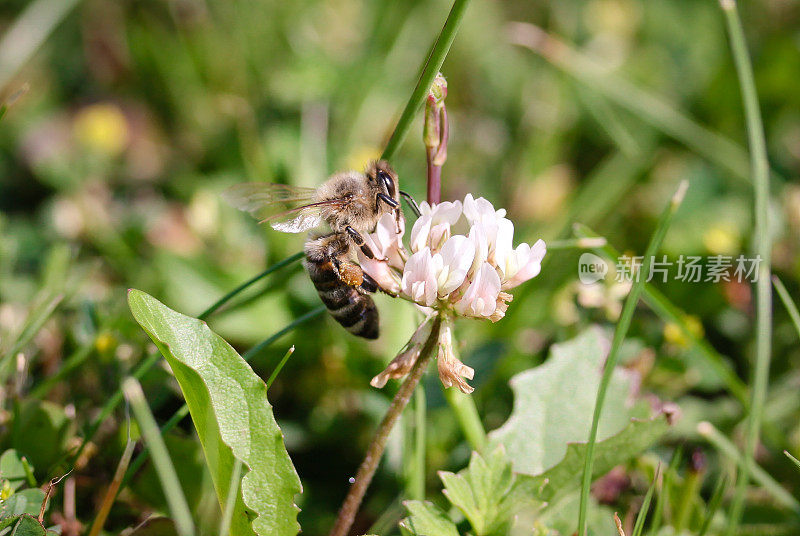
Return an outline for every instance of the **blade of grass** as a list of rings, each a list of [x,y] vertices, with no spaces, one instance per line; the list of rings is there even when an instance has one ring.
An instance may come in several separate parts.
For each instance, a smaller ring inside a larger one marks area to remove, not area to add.
[[[799,470],[800,468],[800,460],[791,455],[788,451],[784,451],[784,454],[796,465]]]
[[[295,350],[295,346],[293,344],[287,351],[281,360],[275,368],[271,374],[266,382],[266,386],[267,392],[270,387],[288,360]]]
[[[236,458],[232,473],[226,502],[220,523],[219,536],[227,536],[229,533],[235,505],[241,478],[242,462],[239,458]]]
[[[653,519],[648,534],[653,535],[657,534],[661,526],[668,500],[672,495],[672,480],[683,458],[683,445],[681,444],[675,450],[666,471],[662,475],[660,488],[655,507]]]
[[[654,476],[654,479],[649,488],[642,503],[642,505],[637,515],[632,534],[632,536],[641,536],[649,507],[659,477],[660,465],[659,465]]]
[[[751,401],[746,425],[745,462],[740,470],[731,507],[727,535],[733,536],[742,518],[746,490],[749,482],[749,476],[755,465],[755,454],[761,430],[761,422],[768,384],[771,353],[772,324],[771,253],[771,242],[769,224],[769,168],[764,131],[749,54],[735,0],[719,0],[724,13],[744,107],[750,153],[750,170],[754,186],[755,208],[755,224],[754,233],[755,253],[762,259],[758,266],[758,279],[756,286],[756,361],[752,376]]]
[[[563,41],[545,32],[540,28],[528,23],[511,23],[509,33],[511,42],[529,49],[538,54],[555,66],[652,126],[680,142],[698,154],[741,179],[752,180],[747,171],[747,155],[743,148],[725,137],[702,126],[660,97],[650,93],[619,77],[608,74],[607,70]]]
[[[297,261],[301,260],[304,256],[304,252],[300,252],[288,257],[269,267],[249,280],[238,286],[226,294],[209,307],[198,316],[199,319],[204,320],[218,310],[234,297],[254,284],[272,273]]]
[[[683,181],[665,209],[645,253],[643,263],[624,305],[619,321],[615,330],[609,355],[606,361],[600,385],[598,390],[591,429],[587,444],[587,451],[585,460],[580,499],[578,526],[578,536],[586,535],[586,518],[594,458],[594,448],[596,443],[599,423],[605,401],[606,392],[619,357],[619,352],[630,325],[637,304],[643,289],[646,277],[649,272],[652,259],[659,248],[674,215],[681,203],[688,187],[688,182]]]
[[[24,64],[30,59],[51,33],[66,16],[79,0],[37,0],[29,5],[8,30],[0,41],[0,92],[4,89],[6,85]]]
[[[415,115],[422,105],[435,78],[442,66],[457,33],[467,7],[469,0],[455,0],[448,16],[428,58],[418,81],[385,148],[381,159],[392,160],[409,131]]]
[[[124,475],[128,468],[136,443],[129,439],[127,443],[117,467],[112,481],[107,490],[100,508],[96,516],[89,532],[88,536],[98,536],[101,532],[122,483]]]
[[[700,530],[697,536],[705,536],[712,523],[713,519],[720,507],[728,481],[727,476],[723,474],[718,478],[713,491],[706,508],[706,512],[707,512]]]
[[[772,281],[775,288],[780,298],[788,312],[798,334],[800,337],[800,313],[784,285],[777,276],[773,276]]]
[[[152,453],[157,475],[160,481],[171,513],[180,536],[193,536],[195,532],[194,524],[176,472],[155,420],[147,404],[139,382],[131,376],[124,380],[122,385],[125,396],[130,404],[142,434]]]
[[[723,454],[735,462],[740,471],[746,464],[750,463],[738,450],[735,445],[710,423],[705,421],[698,423],[697,428],[698,433]],[[789,493],[762,468],[753,462],[750,473],[754,481],[760,485],[780,504],[796,512],[800,512],[800,502]]]
[[[717,373],[728,389],[746,408],[749,403],[747,387],[737,375],[729,363],[703,338],[698,337],[688,326],[685,319],[686,315],[653,285],[646,283],[643,293],[643,301],[666,323],[673,323],[681,329],[682,333],[700,353],[705,360]],[[606,258],[611,262],[615,262],[620,256],[620,252],[607,243],[603,248],[596,249],[595,253]],[[600,238],[598,234],[583,224],[574,224],[575,235],[582,238]]]
[[[28,316],[23,327],[11,348],[3,354],[2,361],[4,365],[14,358],[17,353],[23,350],[26,346],[41,329],[57,308],[64,300],[64,294],[58,294],[49,298],[41,305],[33,309]]]

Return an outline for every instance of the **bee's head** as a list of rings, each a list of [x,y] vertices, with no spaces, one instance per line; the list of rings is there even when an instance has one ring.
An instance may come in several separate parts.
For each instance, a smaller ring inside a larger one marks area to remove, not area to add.
[[[398,199],[397,175],[385,160],[380,160],[369,164],[365,173],[369,179],[370,183],[377,187],[383,193],[394,199]]]

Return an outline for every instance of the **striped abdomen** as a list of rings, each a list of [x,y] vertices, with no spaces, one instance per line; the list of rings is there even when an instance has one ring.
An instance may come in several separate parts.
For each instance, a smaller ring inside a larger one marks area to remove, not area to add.
[[[335,320],[354,335],[368,339],[376,339],[379,334],[379,317],[377,308],[372,298],[359,292],[356,288],[349,286],[340,280],[328,259],[320,262],[307,258],[304,264],[315,287],[321,299]]]

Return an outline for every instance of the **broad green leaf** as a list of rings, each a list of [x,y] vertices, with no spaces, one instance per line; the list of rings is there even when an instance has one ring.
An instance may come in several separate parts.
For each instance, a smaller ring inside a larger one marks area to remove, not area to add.
[[[454,523],[450,521],[446,514],[430,502],[426,501],[405,501],[404,505],[409,512],[410,516],[400,521],[400,526],[403,530],[404,534],[415,536],[460,536]]]
[[[8,481],[12,490],[18,489],[27,479],[25,468],[21,458],[15,449],[7,449],[0,457],[0,478]]]
[[[510,504],[508,493],[512,486],[514,478],[510,464],[501,445],[485,459],[474,451],[468,467],[457,474],[441,471],[439,475],[445,487],[443,493],[454,506],[458,507],[469,521],[476,535],[481,536],[491,534],[506,534],[510,523]]]
[[[20,404],[17,417],[14,421],[12,436],[12,446],[21,456],[25,456],[39,471],[45,471],[62,458],[69,438],[72,434],[74,420],[67,417],[62,407],[47,401],[29,400]]]
[[[17,517],[13,518],[13,529],[11,533],[14,536],[58,536],[56,532],[51,530],[47,530],[38,520],[35,516],[24,514]],[[12,525],[3,523],[1,526],[6,527]],[[4,520],[7,522],[10,520]]]
[[[616,466],[627,461],[649,447],[666,432],[669,426],[667,416],[663,414],[652,419],[640,420],[633,420],[619,433],[596,444],[593,477],[597,477],[606,473]],[[570,443],[563,459],[555,466],[538,476],[518,475],[514,487],[514,496],[520,498],[530,498],[540,501],[551,501],[557,497],[578,489],[580,485],[580,478],[583,472],[584,459],[587,447],[585,443]]]
[[[513,410],[506,423],[490,434],[490,446],[504,445],[515,472],[530,475],[538,475],[555,466],[565,456],[569,443],[587,440],[591,426],[594,407],[601,377],[601,370],[610,346],[609,340],[598,327],[587,330],[570,341],[553,345],[549,359],[542,365],[514,376],[510,382],[515,397]],[[620,368],[615,370],[608,391],[604,411],[599,424],[598,440],[607,438],[623,429],[633,417],[648,418],[650,412],[646,403],[633,404],[633,389],[637,382],[635,373]]]
[[[303,490],[284,445],[282,434],[274,418],[264,383],[230,345],[209,329],[205,322],[177,313],[141,291],[131,290],[128,297],[130,308],[135,318],[156,344],[168,362],[182,390],[201,441],[220,505],[226,504],[235,459],[239,459],[245,468],[235,505],[231,528],[231,535],[293,536],[300,530],[296,518],[298,510],[293,497]]]
[[[34,514],[38,515],[45,497],[45,493],[37,487],[16,492],[9,497],[4,501],[0,502],[0,518],[12,517],[24,514]]]

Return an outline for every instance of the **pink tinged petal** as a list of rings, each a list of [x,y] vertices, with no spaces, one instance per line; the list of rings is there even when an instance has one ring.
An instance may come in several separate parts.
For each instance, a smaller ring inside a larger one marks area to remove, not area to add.
[[[404,293],[417,303],[427,306],[432,306],[435,302],[437,295],[436,275],[430,249],[426,247],[423,250],[413,254],[408,260],[405,266],[401,282],[401,287]]]
[[[460,390],[465,393],[471,393],[474,389],[466,382],[464,378],[471,380],[474,376],[474,370],[464,364],[456,358],[453,348],[452,325],[448,322],[443,324],[439,336],[437,361],[438,359],[438,369],[440,380],[446,389],[454,385]]]
[[[374,377],[369,383],[374,387],[383,388],[389,379],[393,379],[400,378],[408,374],[418,358],[425,341],[430,335],[432,326],[430,321],[432,317],[428,316],[420,325],[401,351],[389,364],[384,371]]]
[[[516,268],[514,273],[503,283],[503,290],[512,288],[538,275],[541,269],[541,262],[546,252],[546,245],[544,241],[539,239],[532,247],[525,243],[519,245],[514,253]]]
[[[432,216],[423,214],[415,223],[412,229],[410,239],[410,246],[413,253],[419,252],[427,246],[431,229],[432,221]]]
[[[475,276],[461,299],[454,304],[455,310],[460,314],[465,316],[484,317],[490,317],[496,309],[498,296],[500,292],[501,285],[500,278],[495,269],[488,263],[484,262]]]
[[[470,229],[469,236],[469,240],[473,243],[475,250],[473,265],[471,271],[472,273],[476,273],[479,268],[488,259],[488,239],[484,227],[479,224],[474,226]]]
[[[469,271],[472,266],[475,255],[475,245],[470,239],[462,235],[455,235],[447,240],[441,251],[441,257],[443,261],[443,268],[439,271],[437,279],[439,296],[444,298],[459,287],[464,281]]]
[[[494,248],[490,258],[505,276],[506,265],[513,252],[513,242],[514,226],[512,222],[504,217],[497,220],[497,230]]]
[[[364,272],[373,278],[383,290],[393,295],[397,295],[401,289],[401,282],[399,274],[386,262],[376,259],[368,259],[359,252],[359,264]]]

